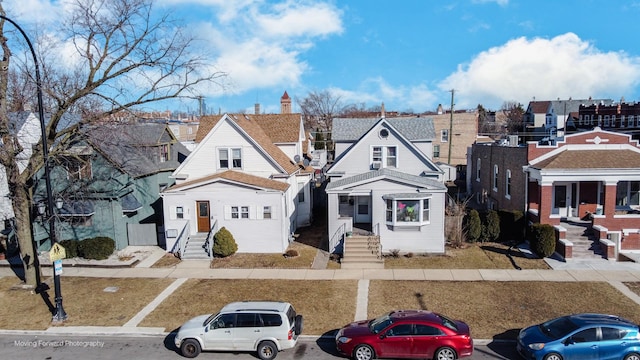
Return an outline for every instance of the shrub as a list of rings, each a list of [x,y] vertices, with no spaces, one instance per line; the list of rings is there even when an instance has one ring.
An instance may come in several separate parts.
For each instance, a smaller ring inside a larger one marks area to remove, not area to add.
[[[86,259],[104,260],[114,253],[115,249],[115,242],[113,239],[106,237],[96,237],[83,240],[78,243],[78,255]]]
[[[482,227],[481,241],[495,241],[499,238],[500,232],[500,219],[498,213],[494,210],[488,210],[485,214],[484,218],[484,222]]]
[[[522,241],[524,237],[525,224],[525,220],[523,212],[518,210],[499,210],[498,213],[500,220],[500,241],[505,242],[510,241],[514,241],[518,243]]]
[[[533,224],[530,228],[529,235],[530,249],[537,255],[542,258],[547,257],[553,254],[555,250],[555,231],[553,226],[548,224]]]
[[[66,257],[67,258],[73,258],[78,257],[78,243],[80,243],[76,240],[63,240],[58,243],[65,249]]]
[[[226,257],[232,255],[237,252],[238,247],[236,242],[231,233],[223,226],[214,236],[213,252],[214,256],[221,257]]]
[[[480,238],[482,231],[482,225],[478,211],[472,208],[465,217],[465,226],[464,226],[466,233],[468,242],[476,242]]]
[[[284,257],[286,258],[295,257],[299,256],[299,254],[297,250],[293,249],[289,249],[285,252]]]
[[[398,249],[391,249],[389,252],[389,256],[393,258],[399,258],[400,256],[400,250]]]

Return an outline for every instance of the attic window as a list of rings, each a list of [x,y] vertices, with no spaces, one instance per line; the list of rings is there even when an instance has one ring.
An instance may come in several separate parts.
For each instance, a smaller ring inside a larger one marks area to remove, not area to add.
[[[381,129],[379,133],[380,137],[383,138],[387,138],[389,135],[389,131],[386,129]]]

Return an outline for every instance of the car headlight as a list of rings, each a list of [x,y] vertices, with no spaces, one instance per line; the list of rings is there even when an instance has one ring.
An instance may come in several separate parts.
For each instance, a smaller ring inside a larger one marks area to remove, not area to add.
[[[529,344],[528,347],[533,350],[540,350],[544,348],[545,344],[546,343],[531,343],[533,344]]]
[[[353,339],[346,337],[342,336],[338,338],[337,341],[343,344],[345,344],[351,341]]]

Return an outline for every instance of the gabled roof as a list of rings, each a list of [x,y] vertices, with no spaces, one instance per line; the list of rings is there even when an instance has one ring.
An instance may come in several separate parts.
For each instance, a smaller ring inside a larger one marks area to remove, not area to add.
[[[194,187],[217,181],[224,179],[233,182],[267,190],[285,191],[289,188],[289,184],[284,182],[269,179],[232,170],[228,170],[223,172],[184,182],[178,185],[175,185],[164,191],[169,192]]]
[[[86,140],[109,161],[122,171],[134,177],[138,177],[156,173],[160,171],[173,171],[180,165],[179,158],[188,156],[189,152],[181,143],[177,142],[166,124],[152,123],[136,123],[134,124],[107,124],[97,125],[85,128]],[[165,143],[166,139],[173,139],[172,147],[178,156],[171,156],[168,161],[161,162],[159,158],[160,154],[158,146]]]
[[[431,178],[413,175],[393,170],[386,168],[370,171],[353,176],[336,180],[333,180],[327,185],[326,190],[338,189],[357,184],[369,182],[380,178],[384,178],[396,181],[400,183],[408,183],[425,187],[434,190],[441,190],[446,191],[446,186],[440,182]]]
[[[433,120],[429,117],[401,117],[397,118],[383,118],[408,140],[413,141],[423,140],[427,141],[435,139],[435,130]],[[349,142],[358,140],[362,136],[377,123],[382,119],[380,118],[334,118],[332,125],[332,140]]]
[[[531,168],[538,169],[583,169],[587,170],[594,169],[625,169],[640,168],[640,152],[629,150],[618,149],[616,150],[566,150],[532,165]]]
[[[528,109],[529,109],[531,113],[538,113],[546,114],[548,109],[550,105],[550,101],[531,101],[529,104]]]
[[[195,142],[201,142],[218,123],[221,119],[225,118],[237,125],[241,129],[281,167],[288,175],[298,171],[299,167],[281,150],[277,147],[269,136],[262,127],[259,120],[260,115],[232,114],[226,114],[222,116],[205,116],[200,119],[200,124]],[[282,123],[292,124],[293,117],[284,116]],[[297,140],[299,135],[300,125],[298,113],[298,121],[295,127]],[[274,121],[274,123],[280,123],[280,121]],[[269,123],[269,119],[264,123]]]

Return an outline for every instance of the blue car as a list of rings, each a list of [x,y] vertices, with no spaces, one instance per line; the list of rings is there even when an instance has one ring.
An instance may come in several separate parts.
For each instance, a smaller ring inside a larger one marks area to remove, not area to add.
[[[631,321],[614,315],[596,314],[588,314],[584,313],[565,316],[550,320],[541,324],[528,327],[521,330],[517,340],[517,349],[520,355],[526,359],[545,360],[587,360],[591,359],[606,360],[640,360],[640,333],[639,326]]]

